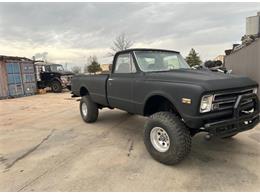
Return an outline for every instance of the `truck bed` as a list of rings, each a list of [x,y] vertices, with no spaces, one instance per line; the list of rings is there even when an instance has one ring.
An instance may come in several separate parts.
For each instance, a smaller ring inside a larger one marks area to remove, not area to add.
[[[90,94],[91,98],[93,98],[95,102],[99,104],[104,106],[108,106],[107,95],[107,80],[109,76],[109,74],[100,74],[96,75],[77,75],[72,78],[72,93],[76,96],[80,96],[82,95],[80,94],[84,92],[84,88],[87,89],[88,89],[88,93]]]

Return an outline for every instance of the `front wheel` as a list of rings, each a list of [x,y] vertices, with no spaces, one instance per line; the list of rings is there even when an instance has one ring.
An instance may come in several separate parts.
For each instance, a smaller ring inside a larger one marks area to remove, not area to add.
[[[88,96],[83,96],[80,101],[80,112],[83,120],[88,123],[91,123],[96,121],[98,117],[99,111],[98,113],[98,108],[97,104],[92,101],[90,97],[90,96],[86,95]]]
[[[159,112],[150,116],[150,117],[145,126],[144,139],[145,144],[148,151],[154,159],[160,162],[168,165],[172,165],[177,163],[184,159],[190,151],[191,147],[191,138],[190,133],[188,129],[180,119],[175,115],[169,112]]]
[[[60,82],[58,81],[53,81],[51,85],[52,91],[55,93],[61,93],[62,91],[62,86]]]

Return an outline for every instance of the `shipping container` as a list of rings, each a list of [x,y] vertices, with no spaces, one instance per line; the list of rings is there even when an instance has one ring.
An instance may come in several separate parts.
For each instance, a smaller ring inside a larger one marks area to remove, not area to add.
[[[0,98],[4,98],[8,97],[8,88],[7,77],[6,66],[4,62],[0,60]]]
[[[36,86],[35,71],[34,64],[32,63],[23,63],[25,62],[21,63],[22,72],[23,78],[23,85],[24,93],[27,95],[31,95],[35,94],[36,90]]]
[[[18,97],[33,95],[36,93],[36,87],[35,70],[33,61],[27,58],[20,57],[6,56],[0,56],[0,99]]]

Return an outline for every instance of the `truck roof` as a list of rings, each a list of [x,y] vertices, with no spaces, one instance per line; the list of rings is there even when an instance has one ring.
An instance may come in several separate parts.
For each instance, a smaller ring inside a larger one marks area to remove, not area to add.
[[[35,66],[52,66],[59,65],[64,66],[61,64],[47,63],[36,63]]]
[[[132,49],[123,50],[116,53],[116,54],[128,52],[135,51],[160,51],[169,52],[180,53],[180,52],[172,50],[160,49],[146,48],[130,48]]]

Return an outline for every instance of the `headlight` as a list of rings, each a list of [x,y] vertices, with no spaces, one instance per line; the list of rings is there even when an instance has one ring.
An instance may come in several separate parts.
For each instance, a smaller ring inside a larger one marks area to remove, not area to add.
[[[200,108],[200,112],[203,113],[211,111],[213,98],[213,95],[206,95],[202,97],[201,102]]]
[[[258,88],[254,88],[253,91],[254,94],[257,94]]]
[[[65,76],[61,76],[61,79],[63,83],[67,83],[68,82],[68,78]]]

